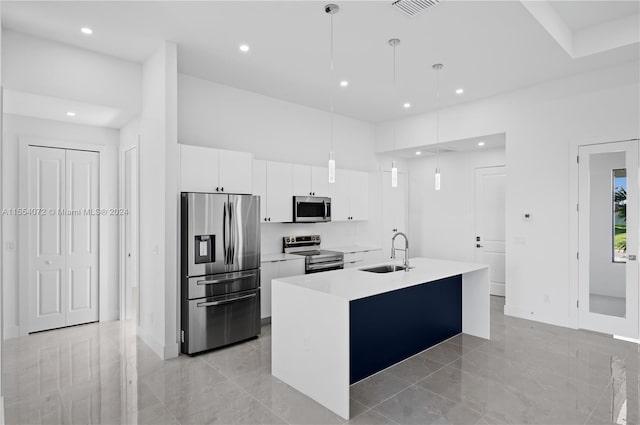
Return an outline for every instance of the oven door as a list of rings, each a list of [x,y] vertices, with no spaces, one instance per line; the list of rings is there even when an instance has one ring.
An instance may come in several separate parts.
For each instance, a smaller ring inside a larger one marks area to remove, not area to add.
[[[310,264],[306,264],[305,270],[305,274],[308,274],[328,271],[335,270],[339,270],[344,268],[344,261],[340,261],[330,262]]]
[[[293,196],[293,212],[294,222],[331,222],[331,198],[325,197],[311,197]]]

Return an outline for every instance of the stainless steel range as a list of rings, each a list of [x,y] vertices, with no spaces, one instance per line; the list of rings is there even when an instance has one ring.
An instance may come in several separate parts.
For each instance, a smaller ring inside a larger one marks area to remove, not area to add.
[[[283,237],[283,252],[285,253],[305,256],[305,273],[307,274],[342,269],[344,268],[344,254],[340,252],[325,250],[320,249],[321,241],[320,235],[309,235],[305,236],[287,236]]]

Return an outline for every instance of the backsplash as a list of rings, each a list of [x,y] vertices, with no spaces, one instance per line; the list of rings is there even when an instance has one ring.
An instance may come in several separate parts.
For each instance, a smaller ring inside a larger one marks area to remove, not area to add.
[[[261,252],[264,254],[277,253],[282,252],[282,236],[319,234],[322,239],[322,247],[328,248],[347,245],[372,245],[377,246],[381,243],[371,236],[371,232],[366,231],[368,227],[367,222],[346,222],[314,223],[299,224],[297,223],[275,223],[261,224]]]

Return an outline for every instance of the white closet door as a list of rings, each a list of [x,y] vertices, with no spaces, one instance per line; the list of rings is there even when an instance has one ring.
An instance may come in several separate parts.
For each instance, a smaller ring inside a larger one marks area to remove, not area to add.
[[[66,326],[98,321],[98,227],[99,215],[94,214],[99,207],[99,154],[95,152],[68,150],[66,154],[66,210],[73,212],[66,217],[67,225],[67,280],[68,284],[67,315]]]
[[[28,150],[28,206],[34,214],[29,215],[29,258],[28,262],[29,272],[28,290],[29,298],[29,332],[61,327],[66,325],[66,241],[66,222],[63,215],[57,213],[65,207],[65,150],[30,146]]]

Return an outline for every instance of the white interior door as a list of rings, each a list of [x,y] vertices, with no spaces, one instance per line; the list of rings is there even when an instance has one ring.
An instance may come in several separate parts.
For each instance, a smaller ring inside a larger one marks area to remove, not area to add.
[[[68,297],[66,319],[66,326],[98,321],[98,271],[99,266],[98,223],[99,217],[95,212],[99,207],[99,154],[95,152],[66,150],[66,210],[71,213],[66,216],[67,228],[67,287]]]
[[[125,185],[124,190],[125,194],[125,208],[127,212],[125,216],[125,298],[125,317],[128,321],[137,315],[138,251],[138,194],[137,149],[133,148],[125,151]]]
[[[579,294],[579,326],[586,329],[638,339],[639,328],[638,315],[639,302],[638,283],[638,265],[636,258],[638,251],[638,222],[640,214],[638,200],[638,177],[639,155],[638,140],[579,147],[579,183],[578,233],[579,237],[578,272]]]
[[[67,271],[66,264],[66,220],[58,212],[65,207],[65,150],[30,146],[28,150],[28,208],[34,213],[29,215],[29,255],[28,264],[29,332],[66,326],[67,295],[66,290]]]
[[[99,207],[98,178],[99,154],[95,152],[73,151],[63,149],[28,146],[28,207],[31,213],[29,217],[28,279],[29,333],[98,320],[98,216],[91,213]]]
[[[475,169],[475,196],[476,252],[475,259],[476,263],[488,264],[490,272],[490,291],[492,295],[505,296],[505,191],[506,175],[504,166],[479,168]]]

